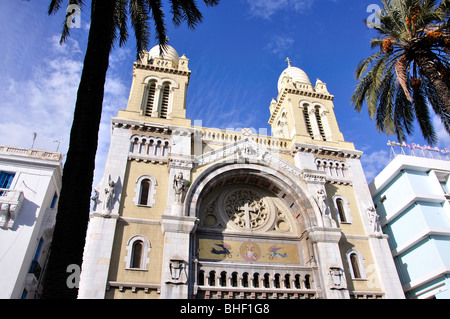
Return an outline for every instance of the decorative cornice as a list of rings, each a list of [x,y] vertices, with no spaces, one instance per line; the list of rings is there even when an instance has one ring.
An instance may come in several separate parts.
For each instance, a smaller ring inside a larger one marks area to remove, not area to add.
[[[164,124],[152,122],[141,121],[126,119],[119,118],[111,118],[111,125],[115,128],[119,128],[137,130],[144,132],[148,132],[157,133],[168,135],[191,135],[195,131],[193,128],[187,127]]]
[[[161,66],[149,65],[145,65],[134,62],[136,63],[134,65],[136,69],[140,69],[144,70],[155,71],[164,73],[180,75],[184,75],[190,77],[191,71],[189,70],[181,70],[173,68]]]
[[[295,89],[291,89],[285,88],[283,93],[289,93],[306,96],[310,97],[323,99],[333,101],[334,97],[333,95],[306,90]]]
[[[168,163],[169,161],[169,168],[187,169],[189,170],[193,168],[194,164],[194,157],[185,155],[179,154],[170,153],[169,156]]]
[[[356,159],[360,159],[363,153],[363,152],[355,150],[351,150],[347,149],[324,146],[308,144],[298,143],[294,143],[290,154],[294,155],[298,152],[304,152],[322,155],[327,155],[339,157],[349,158]]]

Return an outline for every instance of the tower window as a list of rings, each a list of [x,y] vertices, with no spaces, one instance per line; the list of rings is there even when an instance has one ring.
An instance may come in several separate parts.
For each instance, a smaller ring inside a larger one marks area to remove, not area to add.
[[[146,106],[145,113],[146,116],[152,116],[153,109],[154,103],[156,86],[155,82],[151,82],[149,86],[148,87],[148,93]]]
[[[313,133],[309,116],[308,109],[307,105],[305,105],[303,111],[304,116],[305,124],[307,131],[311,138],[313,137]]]
[[[170,86],[167,84],[166,83],[163,87],[162,99],[161,104],[160,114],[160,118],[167,118],[168,108],[169,102],[169,98]]]
[[[320,107],[316,106],[315,109],[315,113],[316,119],[320,134],[323,140],[326,141],[325,131],[324,130],[320,113]]]

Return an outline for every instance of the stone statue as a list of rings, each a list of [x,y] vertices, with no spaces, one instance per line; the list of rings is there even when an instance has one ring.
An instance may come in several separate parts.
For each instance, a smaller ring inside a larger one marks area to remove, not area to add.
[[[114,181],[110,180],[104,190],[104,195],[103,207],[103,211],[102,215],[105,216],[109,216],[111,213],[112,206],[115,196],[115,188],[116,184]]]
[[[320,211],[322,215],[327,215],[327,200],[325,192],[321,189],[322,190],[318,190],[316,196],[316,201]]]
[[[175,191],[175,203],[180,203],[181,205],[182,199],[182,194],[186,187],[185,181],[183,178],[183,173],[179,171],[178,175],[176,175],[174,176],[173,187]]]
[[[326,227],[337,227],[336,223],[332,218],[330,211],[328,207],[328,202],[326,194],[324,190],[320,189],[321,190],[318,190],[314,199],[320,211],[325,228]]]
[[[99,193],[100,193],[98,189],[96,188],[94,188],[95,195],[90,199],[94,202],[93,209],[94,213],[97,209],[97,206],[99,202]]]
[[[370,207],[367,209],[367,213],[369,221],[369,222],[372,232],[378,236],[382,235],[381,234],[380,224],[379,220],[379,216],[374,207]]]

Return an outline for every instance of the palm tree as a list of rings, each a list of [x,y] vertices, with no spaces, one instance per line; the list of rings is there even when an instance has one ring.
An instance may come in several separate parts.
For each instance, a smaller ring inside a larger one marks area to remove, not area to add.
[[[166,31],[161,0],[91,0],[91,21],[87,47],[77,97],[67,156],[63,171],[62,184],[50,256],[45,277],[43,298],[77,298],[77,289],[69,289],[66,283],[69,274],[65,271],[70,264],[81,265],[90,208],[90,198],[92,187],[99,128],[103,100],[105,79],[109,61],[109,55],[116,41],[122,46],[128,39],[127,19],[130,19],[136,39],[137,58],[140,59],[142,52],[149,45],[150,21],[154,21],[156,37],[163,52],[166,47]],[[174,24],[179,25],[185,20],[190,29],[194,29],[198,23],[202,22],[202,15],[194,0],[170,0]],[[51,0],[48,13],[52,14],[60,9],[62,0]],[[64,23],[61,39],[62,43],[69,35],[69,27]],[[203,0],[207,6],[216,6],[220,0]],[[83,7],[83,0],[69,0],[69,3]],[[73,12],[67,12],[66,19],[70,17]]]
[[[380,23],[373,26],[379,35],[371,41],[371,48],[378,48],[377,52],[360,62],[355,72],[356,79],[359,80],[352,97],[352,102],[359,113],[366,102],[370,117],[375,119],[377,129],[388,134],[396,134],[399,141],[403,141],[407,136],[413,133],[414,119],[418,121],[422,134],[428,143],[432,145],[438,141],[432,123],[430,113],[430,106],[440,118],[447,132],[450,133],[450,29],[449,25],[450,5],[450,0],[382,0],[384,8],[380,13]]]

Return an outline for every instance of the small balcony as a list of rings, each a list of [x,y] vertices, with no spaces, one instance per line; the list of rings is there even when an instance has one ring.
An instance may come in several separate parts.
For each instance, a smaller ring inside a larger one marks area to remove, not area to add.
[[[12,228],[17,217],[20,212],[21,207],[24,200],[24,195],[22,191],[17,190],[0,188],[0,227],[6,229],[10,229]]]

